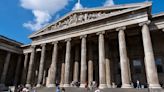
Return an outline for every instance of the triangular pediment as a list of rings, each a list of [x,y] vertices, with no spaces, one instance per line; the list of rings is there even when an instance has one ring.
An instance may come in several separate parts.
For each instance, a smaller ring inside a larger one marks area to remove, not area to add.
[[[93,8],[89,9],[77,10],[71,12],[67,14],[63,17],[57,21],[48,25],[40,30],[36,32],[29,36],[31,38],[35,37],[41,35],[39,34],[47,33],[47,31],[56,30],[57,30],[70,27],[76,25],[84,23],[89,22],[96,20],[100,18],[105,18],[106,16],[115,15],[121,13],[123,11],[133,10],[133,9],[142,7],[147,6],[151,6],[151,2],[146,2],[144,3],[139,3],[119,5],[116,5],[108,7]]]

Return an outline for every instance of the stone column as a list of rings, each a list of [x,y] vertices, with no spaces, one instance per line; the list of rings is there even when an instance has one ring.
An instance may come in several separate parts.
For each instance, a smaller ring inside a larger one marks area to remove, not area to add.
[[[25,84],[26,80],[27,72],[28,58],[28,53],[23,54],[25,55],[24,63],[23,68],[21,81],[22,84]]]
[[[13,85],[17,85],[18,81],[19,74],[20,70],[20,67],[22,59],[22,55],[19,55],[17,64],[15,74],[15,80],[14,78],[15,84]]]
[[[74,69],[73,77],[73,81],[77,81],[76,82],[78,81],[79,71],[79,48],[80,47],[76,46],[75,51],[75,56]]]
[[[58,51],[58,47],[57,43],[59,42],[53,42],[54,47],[53,48],[52,60],[48,74],[47,85],[47,87],[55,87],[56,76],[57,66],[57,59]]]
[[[42,85],[46,85],[47,77],[46,78],[47,71],[45,70],[43,70],[43,78],[42,82],[43,80]]]
[[[100,32],[96,34],[99,35],[98,42],[99,40],[99,87],[100,89],[108,87],[107,86],[106,81],[106,77],[105,64],[105,53],[104,40],[104,33],[106,32],[102,31],[104,32]]]
[[[159,86],[158,74],[157,76],[157,71],[155,63],[153,50],[151,40],[150,34],[149,30],[148,25],[150,22],[149,20],[148,22],[145,22],[138,25],[142,26],[142,31],[141,29],[142,35],[143,43],[145,58],[145,66],[146,70],[147,80],[149,84],[149,88],[161,88],[160,84]]]
[[[30,85],[31,81],[33,68],[35,57],[35,46],[31,46],[31,50],[32,50],[30,58],[29,66],[28,71],[26,83],[26,87],[31,87],[31,83]]]
[[[127,28],[125,27],[122,27],[115,29],[120,32],[118,34],[119,46],[120,58],[120,62],[121,74],[122,84],[122,88],[131,88],[130,81],[130,75],[129,71],[130,73],[129,68],[129,63],[128,59],[129,61],[127,54],[126,46],[125,35],[124,30]]]
[[[66,39],[66,49],[65,62],[65,68],[64,81],[64,87],[69,87],[69,78],[70,70],[70,66],[71,52],[71,39]]]
[[[88,83],[91,84],[89,83],[93,81],[93,51],[92,53],[93,49],[92,51],[93,46],[92,48],[92,43],[89,43],[89,47],[88,51],[89,49],[88,54],[89,58],[88,63]],[[90,86],[90,85],[89,84],[89,86]]]
[[[9,52],[7,52],[7,54],[4,64],[3,71],[1,77],[1,83],[4,84],[5,84],[6,78],[7,73],[10,61],[11,53]]]
[[[84,88],[86,84],[86,80],[87,76],[86,77],[87,73],[87,69],[86,56],[86,52],[87,54],[86,49],[87,51],[86,44],[86,39],[87,35],[82,36],[80,37],[81,39],[81,67],[80,80],[80,84],[81,82],[80,87]]]
[[[60,87],[64,87],[64,82],[65,70],[65,64],[64,59],[61,66],[61,76]]]
[[[42,83],[43,79],[44,69],[45,55],[46,49],[46,44],[42,44],[41,46],[42,48],[41,52],[41,56],[39,68],[39,72],[38,76],[37,87],[40,87]]]
[[[111,70],[110,65],[111,67],[110,63],[109,52],[109,42],[107,40],[105,44],[106,46],[105,45],[106,51],[105,56],[106,70],[106,77],[107,87],[110,88],[111,88]]]

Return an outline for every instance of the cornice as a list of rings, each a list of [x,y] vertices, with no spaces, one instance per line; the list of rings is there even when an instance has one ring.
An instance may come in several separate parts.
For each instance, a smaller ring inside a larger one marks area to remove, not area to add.
[[[153,13],[152,18],[162,17],[163,16],[164,18],[164,12],[160,12],[162,13],[154,14]]]

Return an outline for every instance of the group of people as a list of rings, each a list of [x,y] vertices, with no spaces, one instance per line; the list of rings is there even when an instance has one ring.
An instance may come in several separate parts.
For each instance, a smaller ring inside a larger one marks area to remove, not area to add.
[[[100,92],[100,91],[97,86],[98,86],[96,82],[97,81],[92,81],[87,84],[86,82],[85,88],[87,88],[89,90],[95,90],[95,92]],[[17,92],[30,92],[29,88],[26,87],[22,85],[19,85],[17,88]],[[65,92],[65,89],[64,88],[60,88],[60,86],[58,82],[56,82],[56,92]],[[74,87],[79,87],[80,86],[80,82],[76,81],[72,81],[71,86]],[[139,80],[137,80],[136,83],[136,88],[139,89],[141,88],[141,85]],[[113,85],[116,83],[112,83],[112,88],[113,86]],[[132,82],[131,84],[133,86],[134,86]]]
[[[76,81],[72,81],[71,86],[74,87],[79,87],[80,86],[80,82]]]
[[[87,88],[92,89],[97,88],[97,84],[96,81],[93,81],[89,82],[89,84],[85,83],[85,88]],[[80,82],[76,81],[72,81],[71,83],[71,87],[79,87],[80,86]]]
[[[91,81],[88,86],[90,90],[92,90],[97,88],[97,82],[95,81]]]
[[[18,88],[17,86],[16,92],[30,92],[29,88],[22,85],[18,85]]]
[[[94,89],[98,87],[97,82],[96,81],[92,81],[90,82],[85,84],[85,88]],[[138,89],[143,88],[144,88],[143,84],[142,86],[139,80],[135,80],[137,81],[135,83],[131,82],[131,86]],[[80,82],[76,81],[72,81],[71,86],[72,87],[79,87],[80,86]],[[117,88],[117,86],[113,81],[111,87],[113,88]]]
[[[87,86],[87,82],[85,85],[85,89],[88,90],[95,90],[95,92],[101,92],[99,88],[97,87],[97,83],[95,81],[91,81]],[[63,88],[61,87],[60,89],[60,84],[59,86],[56,82],[56,92],[65,92],[65,88]],[[76,81],[72,81],[71,83],[71,87],[80,87],[80,82]]]
[[[139,80],[137,80],[136,83],[136,88],[139,89],[141,88],[141,85]]]

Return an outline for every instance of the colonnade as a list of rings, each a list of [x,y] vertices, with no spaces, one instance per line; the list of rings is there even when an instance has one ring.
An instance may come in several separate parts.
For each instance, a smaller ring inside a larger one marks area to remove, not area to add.
[[[143,43],[145,59],[145,66],[147,79],[149,86],[149,88],[162,88],[159,84],[157,72],[156,68],[155,63],[152,45],[151,41],[150,32],[148,26],[148,22],[145,22],[138,25],[142,26],[142,31],[141,29]],[[75,58],[73,76],[73,81],[78,81],[78,75],[80,74],[80,87],[85,87],[87,80],[87,76],[88,78],[88,82],[94,81],[93,80],[93,63],[92,58],[89,58],[88,67],[88,74],[87,71],[87,63],[86,59],[87,55],[87,43],[86,41],[87,35],[83,35],[79,37],[81,40],[81,57],[80,65],[78,61],[79,57],[77,56]],[[107,59],[106,57],[108,53],[105,53],[105,44],[104,37],[105,31],[100,32],[96,33],[98,37],[98,43],[99,65],[99,88],[110,88],[112,83],[111,84],[111,79],[110,60],[107,56]],[[131,88],[131,77],[129,59],[127,54],[127,50],[125,37],[125,33],[126,27],[120,27],[115,30],[118,31],[119,55],[120,55],[121,79],[122,81],[122,88]],[[65,60],[65,64],[61,64],[61,82],[60,82],[63,87],[68,87],[70,86],[69,79],[70,74],[71,60],[71,38],[65,40],[66,45]],[[58,43],[59,42],[53,42],[53,49],[52,60],[48,73],[47,83],[47,87],[54,87],[55,85],[57,69]],[[30,58],[29,67],[27,68],[27,60],[28,56],[29,55],[25,54],[24,69],[23,71],[27,71],[27,69],[28,69],[27,75],[26,86],[30,86],[30,83],[32,79],[32,72],[35,60],[34,58],[35,56],[35,50],[36,50],[35,46],[31,46],[32,51],[31,54]],[[38,78],[37,85],[38,87],[41,86],[41,82],[43,78],[43,70],[45,59],[45,54],[46,44],[42,44],[41,57],[40,61]],[[80,48],[75,48],[75,55],[79,55],[78,54],[78,49],[80,49]],[[23,74],[22,80],[23,78],[24,80],[26,74]],[[88,48],[90,54],[88,55],[91,55],[92,51],[91,52]],[[80,72],[79,71],[80,68]]]
[[[9,68],[12,68],[10,67],[9,66],[11,62],[15,62],[16,63],[16,67],[14,71],[13,69],[14,74],[13,78],[14,76],[13,80],[14,78],[13,83],[13,85],[17,85],[19,81],[19,75],[21,71],[20,70],[21,68],[22,54],[17,54],[18,55],[18,56],[17,60],[11,60],[11,56],[16,53],[14,53],[7,51],[4,62],[3,69],[1,75],[0,84],[4,85],[6,83],[7,77],[9,75],[7,75],[9,71]]]

